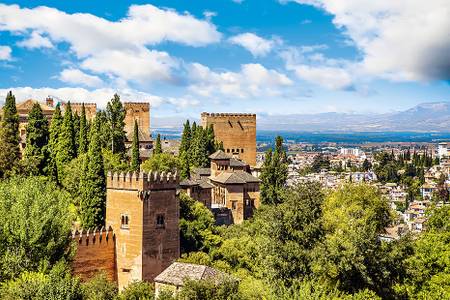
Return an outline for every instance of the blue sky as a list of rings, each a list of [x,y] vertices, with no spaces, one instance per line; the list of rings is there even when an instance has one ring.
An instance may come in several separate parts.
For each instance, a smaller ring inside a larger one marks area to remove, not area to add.
[[[71,101],[96,101],[101,108],[115,91],[128,101],[150,101],[157,116],[198,116],[201,111],[242,111],[269,114],[311,113],[335,111],[340,112],[384,112],[407,109],[421,102],[450,101],[450,28],[449,3],[444,0],[423,1],[415,0],[381,1],[361,0],[289,0],[139,1],[6,1],[0,2],[0,98],[11,88],[20,100],[32,97],[42,100],[48,95]]]

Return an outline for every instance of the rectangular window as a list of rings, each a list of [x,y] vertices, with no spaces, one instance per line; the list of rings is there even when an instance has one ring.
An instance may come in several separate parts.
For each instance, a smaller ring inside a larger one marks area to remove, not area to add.
[[[165,226],[165,218],[164,214],[158,214],[156,220],[156,227],[159,228],[164,228]]]
[[[242,147],[241,152],[242,153],[244,153],[244,149]]]
[[[237,201],[232,201],[232,208],[233,210],[237,209]]]
[[[121,228],[124,229],[128,229],[129,227],[129,216],[126,214],[122,214],[121,217]]]

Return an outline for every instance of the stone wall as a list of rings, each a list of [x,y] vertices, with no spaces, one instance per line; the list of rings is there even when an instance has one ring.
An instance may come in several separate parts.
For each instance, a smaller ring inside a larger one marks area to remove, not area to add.
[[[125,121],[125,130],[128,135],[132,134],[134,129],[134,121],[137,120],[138,125],[139,129],[146,137],[150,137],[150,104],[142,102],[124,102],[124,108],[126,112]]]
[[[256,114],[224,113],[201,113],[201,119],[202,125],[205,129],[208,126],[213,125],[215,136],[217,140],[222,142],[226,153],[235,155],[251,166],[256,166]]]
[[[105,272],[109,280],[113,281],[117,281],[115,259],[115,236],[112,229],[106,230],[103,228],[98,231],[95,230],[91,232],[87,231],[77,232],[79,231],[74,232],[72,237],[73,241],[76,245],[76,252],[72,266],[74,275],[79,276],[84,281],[93,277],[99,272]]]

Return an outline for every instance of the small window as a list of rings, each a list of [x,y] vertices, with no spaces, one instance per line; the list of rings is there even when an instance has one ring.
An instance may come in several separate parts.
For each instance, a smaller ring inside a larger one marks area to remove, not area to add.
[[[232,208],[233,210],[237,209],[237,201],[232,201]]]
[[[156,220],[156,227],[159,228],[164,228],[165,226],[165,218],[164,214],[158,214]]]
[[[228,154],[230,151],[230,149],[228,148],[226,150]]]
[[[128,229],[129,227],[129,216],[125,214],[122,214],[121,217],[121,228],[124,229]]]
[[[244,149],[242,147],[241,152],[242,153],[244,153]]]

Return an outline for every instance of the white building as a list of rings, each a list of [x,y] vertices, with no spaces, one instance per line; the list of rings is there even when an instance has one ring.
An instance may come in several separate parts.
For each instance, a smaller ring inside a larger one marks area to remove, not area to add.
[[[438,151],[437,156],[441,159],[449,156],[449,143],[447,142],[443,142],[438,144]]]

